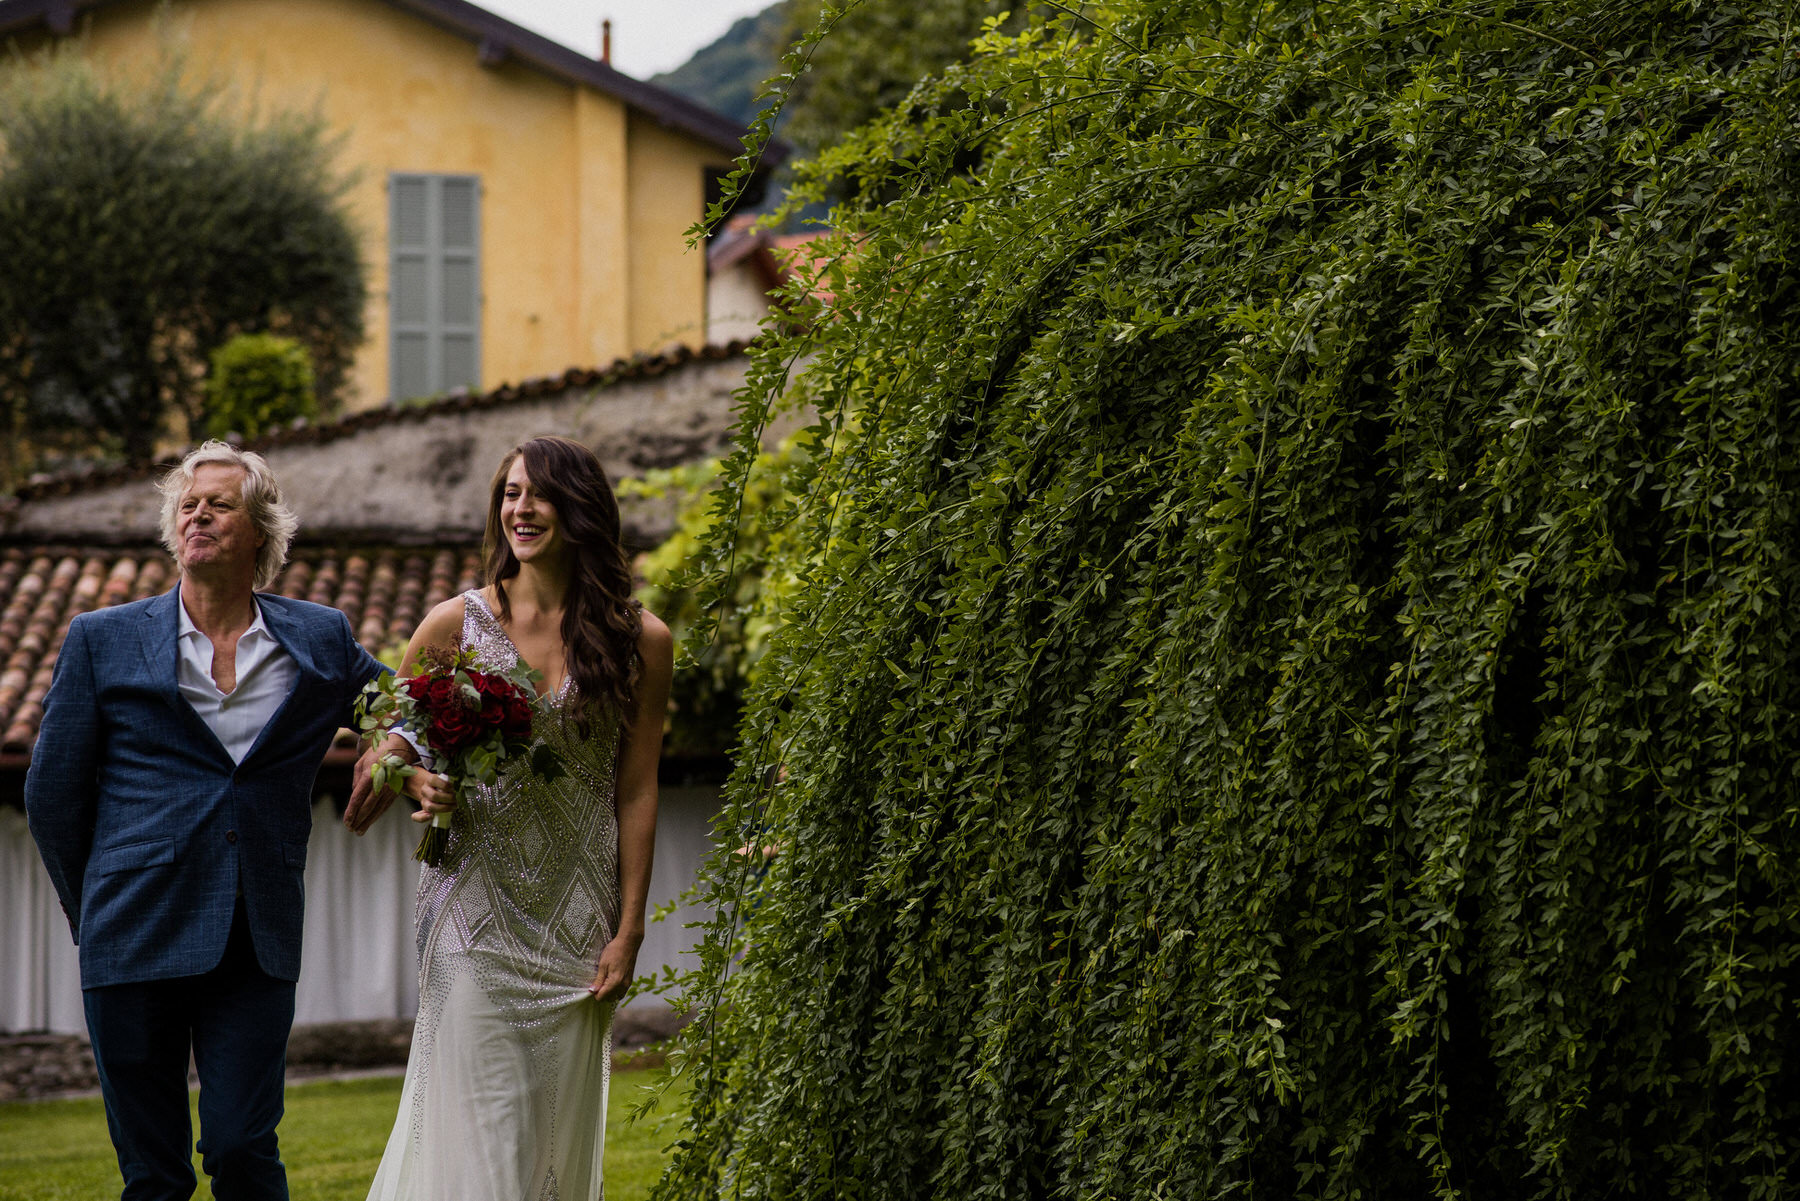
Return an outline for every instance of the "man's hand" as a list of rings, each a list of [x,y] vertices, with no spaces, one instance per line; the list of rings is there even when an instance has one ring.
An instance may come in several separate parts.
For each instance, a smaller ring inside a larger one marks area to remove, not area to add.
[[[392,802],[396,794],[390,790],[377,791],[373,786],[371,768],[378,754],[378,747],[370,746],[354,766],[351,792],[344,814],[344,824],[360,837],[381,816]]]

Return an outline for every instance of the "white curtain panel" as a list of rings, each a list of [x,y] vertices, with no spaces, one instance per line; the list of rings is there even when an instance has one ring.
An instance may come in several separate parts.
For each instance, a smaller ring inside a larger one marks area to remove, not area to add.
[[[66,921],[21,812],[9,806],[0,806],[0,1032],[45,1031],[80,1033],[85,1031],[77,955]]]
[[[301,974],[296,993],[296,1024],[414,1016],[417,1006],[417,962],[412,934],[419,865],[411,858],[420,827],[408,819],[403,806],[394,806],[361,838],[344,827],[327,797],[315,806],[305,878],[306,911]]]
[[[411,857],[420,829],[396,807],[360,839],[343,827],[327,797],[315,807],[306,874],[307,908],[302,970],[295,1000],[298,1024],[413,1016],[417,1006],[417,969],[413,930],[418,865]],[[76,949],[20,811],[0,805],[0,1032],[85,1033]],[[681,896],[691,885],[710,846],[712,821],[719,807],[719,789],[703,786],[663,789],[649,902],[651,911]],[[706,910],[683,904],[664,921],[650,923],[637,967],[640,974],[659,973],[664,965],[690,967],[697,961],[691,949],[700,932],[685,926],[708,919]]]

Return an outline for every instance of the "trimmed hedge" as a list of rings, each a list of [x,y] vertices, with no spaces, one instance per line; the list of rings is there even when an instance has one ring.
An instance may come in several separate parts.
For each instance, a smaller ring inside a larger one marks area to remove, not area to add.
[[[984,38],[971,60],[820,160],[806,184],[875,198],[833,214],[841,235],[814,326],[760,350],[736,478],[793,363],[822,415],[789,521],[809,553],[757,676],[726,822],[783,847],[760,882],[726,846],[705,888],[723,912],[695,990],[693,1123],[661,1198],[1780,1198],[1800,1190],[1797,1038],[1800,541],[1800,28],[1789,5],[1590,0],[1296,5],[1119,0]],[[726,578],[735,498],[722,492],[714,588]]]

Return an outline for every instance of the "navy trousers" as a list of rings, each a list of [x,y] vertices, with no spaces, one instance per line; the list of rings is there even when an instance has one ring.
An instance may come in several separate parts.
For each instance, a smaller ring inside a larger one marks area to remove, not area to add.
[[[279,1157],[276,1128],[283,1111],[286,1045],[294,1014],[295,983],[266,976],[258,965],[240,898],[222,962],[204,975],[94,988],[84,991],[85,1012],[110,1129],[124,1183],[122,1201],[188,1201],[197,1187],[192,1161],[187,1074],[190,1050],[199,1076],[200,1152],[216,1201],[287,1201],[285,1169]]]

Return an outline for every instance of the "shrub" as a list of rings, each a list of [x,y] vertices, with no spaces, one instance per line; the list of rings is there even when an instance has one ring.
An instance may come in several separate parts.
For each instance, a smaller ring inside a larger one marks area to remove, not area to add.
[[[720,483],[721,462],[713,460],[653,471],[619,483],[620,495],[675,496],[682,498],[675,531],[656,549],[644,555],[637,565],[646,582],[638,593],[645,606],[668,623],[686,652],[672,685],[665,749],[678,754],[720,755],[732,749],[745,695],[754,680],[769,639],[780,623],[782,599],[795,587],[792,559],[797,550],[786,524],[793,511],[783,486],[809,453],[803,438],[789,438],[772,451],[760,452],[753,465],[750,485],[742,491],[730,602],[720,622],[706,622],[696,569],[702,559],[705,534],[712,524],[714,493]],[[706,631],[706,641],[697,644],[686,637],[699,627]]]
[[[299,418],[309,419],[318,415],[313,369],[306,348],[295,339],[269,334],[244,334],[235,336],[214,351],[205,390],[206,431],[209,437],[222,438],[231,432],[251,441],[265,432]]]

